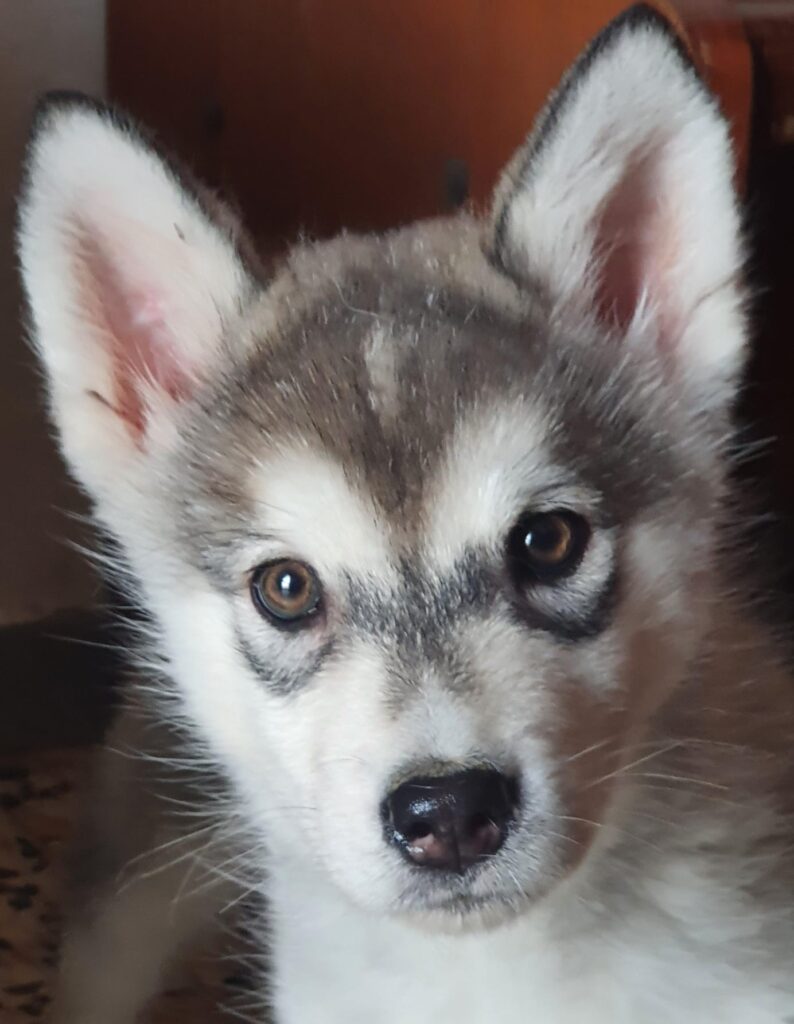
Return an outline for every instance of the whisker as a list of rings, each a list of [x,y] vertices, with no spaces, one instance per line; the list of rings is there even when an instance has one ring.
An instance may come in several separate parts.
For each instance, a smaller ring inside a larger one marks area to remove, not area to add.
[[[626,773],[626,777],[633,778],[639,778],[658,779],[664,781],[680,783],[686,785],[695,785],[726,792],[730,790],[728,786],[708,780],[694,777],[652,772],[641,772],[633,773]]]
[[[601,749],[614,741],[614,737],[610,737],[593,744],[581,750],[576,753],[565,758],[565,763],[572,763],[589,754]]]
[[[643,756],[628,764],[621,766],[613,771],[589,783],[583,787],[586,790],[594,787],[617,777],[624,775],[632,769],[670,752],[680,746],[677,740],[661,748]]]
[[[639,836],[611,822],[601,822],[590,819],[575,816],[565,815],[555,815],[556,820],[569,821],[585,824],[603,831],[612,832],[619,836],[623,836],[633,841],[648,847],[658,853],[664,853],[663,849],[649,840],[642,836]]]

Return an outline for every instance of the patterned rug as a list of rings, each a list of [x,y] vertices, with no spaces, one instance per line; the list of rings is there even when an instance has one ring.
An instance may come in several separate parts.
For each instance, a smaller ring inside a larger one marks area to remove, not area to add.
[[[56,970],[60,924],[59,907],[63,884],[64,853],[70,839],[78,796],[90,762],[91,749],[38,753],[9,761],[0,759],[0,1020],[5,1024],[26,1024],[47,1017]],[[226,957],[204,955],[181,972],[180,987],[163,994],[145,1018],[146,1024],[212,1024],[243,1015],[232,1010],[245,1002],[246,975]]]

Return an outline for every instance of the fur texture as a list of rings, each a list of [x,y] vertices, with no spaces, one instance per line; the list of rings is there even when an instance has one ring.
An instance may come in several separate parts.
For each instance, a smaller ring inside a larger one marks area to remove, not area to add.
[[[99,832],[114,832],[66,949],[61,1023],[129,1024],[174,948],[230,899],[225,885],[241,881],[266,897],[268,974],[261,991],[278,1024],[349,1021],[538,1024],[779,1024],[794,1019],[791,780],[792,688],[773,639],[752,610],[732,553],[728,485],[731,410],[747,347],[740,279],[742,256],[728,132],[718,110],[662,21],[640,8],[615,22],[572,69],[498,188],[490,221],[464,214],[378,237],[346,237],[294,249],[275,277],[263,281],[233,220],[185,182],[125,120],[73,98],[56,98],[42,109],[33,135],[19,227],[20,259],[55,422],[68,463],[95,500],[98,521],[120,546],[127,573],[152,620],[146,683],[133,683],[143,716],[171,724],[143,729],[129,710],[102,776],[137,791],[123,755],[134,747],[146,763],[208,773],[190,792],[218,825],[114,798],[114,820],[99,812]],[[380,804],[402,778],[478,765],[494,766],[520,780],[521,809],[502,850],[462,876],[409,866],[383,838]],[[575,571],[552,585],[516,586],[505,562],[506,535],[525,512],[572,511],[589,522],[589,543]],[[255,567],[285,557],[311,565],[323,589],[322,611],[302,630],[279,629],[256,611],[249,589]],[[162,866],[119,888],[116,872],[143,856]],[[224,884],[194,886],[184,876],[198,864]]]

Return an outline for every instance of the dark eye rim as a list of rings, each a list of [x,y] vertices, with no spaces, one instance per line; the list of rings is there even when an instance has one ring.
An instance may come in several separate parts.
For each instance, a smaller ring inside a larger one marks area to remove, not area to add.
[[[520,516],[508,534],[505,546],[507,563],[513,583],[521,590],[534,586],[552,585],[574,574],[581,564],[592,535],[592,527],[584,516],[568,508],[561,507],[545,510],[527,511]],[[556,517],[563,520],[571,535],[571,546],[564,559],[551,563],[533,562],[518,545],[517,538],[523,539],[529,531],[533,520]]]
[[[317,573],[310,565],[294,558],[279,558],[270,560],[257,566],[251,571],[249,581],[249,592],[253,605],[260,615],[277,628],[292,631],[307,627],[316,620],[323,609],[323,592]],[[271,606],[264,596],[260,584],[267,572],[278,567],[298,566],[312,582],[313,592],[313,602],[310,606],[294,615],[286,614]]]

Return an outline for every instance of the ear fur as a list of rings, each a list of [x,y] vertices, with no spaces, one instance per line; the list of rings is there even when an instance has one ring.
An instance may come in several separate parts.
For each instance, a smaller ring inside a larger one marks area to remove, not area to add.
[[[52,94],[39,106],[30,140],[18,224],[18,250],[34,340],[46,372],[51,407],[66,456],[83,483],[95,492],[112,487],[170,433],[179,407],[214,370],[229,327],[255,288],[229,215],[219,207],[216,212],[152,146],[134,124],[115,111],[75,94]]]
[[[734,165],[727,125],[670,27],[652,8],[640,5],[624,13],[600,34],[569,71],[525,144],[508,167],[495,193],[490,249],[493,260],[524,287],[533,289],[547,302],[552,319],[569,331],[592,338],[594,331],[657,357],[666,375],[698,391],[700,403],[722,402],[732,394],[745,354],[740,223],[733,183]]]

